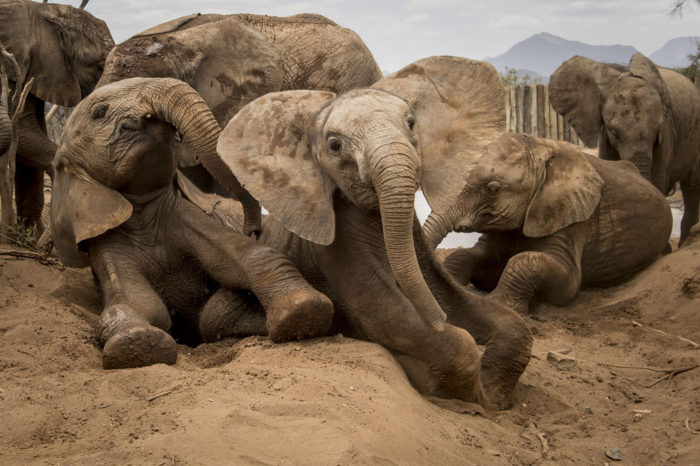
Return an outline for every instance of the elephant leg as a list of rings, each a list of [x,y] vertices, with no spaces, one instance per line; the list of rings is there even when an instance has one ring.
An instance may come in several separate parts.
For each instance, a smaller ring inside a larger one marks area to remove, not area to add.
[[[687,238],[691,228],[699,222],[700,196],[700,172],[695,178],[691,177],[680,182],[684,204],[684,213],[681,222],[681,230],[679,246],[683,244]]]
[[[314,289],[303,277],[290,260],[277,251],[251,238],[226,228],[216,219],[207,215],[189,201],[183,201],[182,211],[186,229],[184,233],[194,256],[198,258],[203,267],[222,287],[237,290],[251,290],[265,309],[267,329],[270,339],[277,342],[322,336],[327,332],[332,322],[333,306],[328,297]]]
[[[24,227],[29,228],[36,226],[35,237],[39,238],[44,231],[44,227],[41,220],[41,216],[44,204],[44,194],[43,190],[44,184],[44,172],[42,169],[30,166],[22,163],[18,160],[16,167],[15,183],[16,197],[15,201],[16,203],[18,222]]]
[[[199,326],[201,336],[205,342],[216,341],[226,337],[234,336],[267,335],[266,316],[264,311],[255,297],[251,296],[246,292],[240,292],[222,288],[213,294],[204,307],[200,315]]]
[[[98,340],[103,346],[102,362],[105,369],[109,369],[146,366],[159,363],[174,364],[177,358],[177,343],[167,332],[171,325],[170,315],[164,303],[141,272],[136,262],[130,259],[130,251],[116,250],[116,254],[110,250],[110,245],[104,245],[102,241],[92,241],[90,245],[90,254],[93,270],[101,285],[104,294],[105,306],[97,325]]]
[[[479,240],[472,248],[458,249],[445,258],[442,265],[460,284],[465,285],[471,282],[479,289],[491,291],[496,286],[507,261],[499,252],[497,241],[493,241],[487,234],[483,234]]]
[[[527,251],[515,255],[508,262],[496,288],[490,293],[490,298],[503,303],[522,314],[528,314],[530,301],[536,296],[541,299],[556,305],[565,305],[574,297],[580,288],[581,280],[580,266],[562,261],[553,255],[546,252],[534,251]]]
[[[530,361],[533,340],[530,331],[521,316],[501,303],[487,299],[461,286],[442,268],[437,265],[437,260],[425,245],[416,240],[416,251],[422,271],[440,305],[447,315],[447,322],[455,326],[465,329],[475,340],[478,344],[486,346],[481,357],[481,379],[487,402],[486,406],[490,408],[506,409],[512,405],[512,393],[519,378]]]

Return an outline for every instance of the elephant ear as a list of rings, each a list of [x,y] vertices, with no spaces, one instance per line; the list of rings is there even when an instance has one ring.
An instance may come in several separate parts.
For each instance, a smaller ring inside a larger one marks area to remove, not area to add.
[[[601,96],[605,89],[616,79],[620,76],[621,72],[583,56],[575,56],[562,64],[552,75],[549,82],[549,95],[551,103],[556,112],[560,114],[569,122],[587,147],[596,147],[598,140],[599,132],[603,125],[601,110]]]
[[[180,77],[196,89],[211,109],[218,122],[223,126],[243,107],[258,97],[267,93],[281,90],[283,84],[282,59],[279,53],[269,40],[257,30],[234,18],[227,18],[212,24],[207,24],[176,33],[172,36],[179,38],[184,48],[191,48],[201,52],[201,59],[193,69],[191,79]]]
[[[463,186],[467,171],[487,145],[505,130],[505,109],[504,90],[498,73],[493,66],[485,62],[450,56],[437,56],[420,60],[378,81],[372,87],[390,92],[406,100],[414,111],[420,140],[423,160],[422,189],[432,210],[438,212],[445,212],[456,200]]]
[[[636,53],[631,57],[629,65],[629,70],[632,75],[641,78],[658,93],[664,106],[668,106],[670,103],[670,94],[668,89],[656,65],[645,56],[640,53]]]
[[[584,154],[568,143],[552,142],[546,145],[540,144],[534,151],[533,156],[537,162],[535,166],[540,166],[545,172],[544,179],[535,193],[527,210],[524,222],[523,233],[528,237],[542,237],[550,235],[572,224],[587,220],[592,215],[599,203],[604,182]]]
[[[100,235],[111,229],[115,228],[130,218],[133,207],[121,194],[97,182],[62,156],[58,155],[55,164],[55,175],[51,208],[51,224],[54,243],[60,259],[68,267],[84,267],[89,265],[87,254],[80,249],[80,242]]]
[[[334,185],[324,175],[313,156],[310,135],[316,114],[335,97],[334,93],[323,91],[296,90],[268,94],[253,101],[236,114],[222,131],[217,148],[219,155],[245,188],[279,221],[289,230],[303,238],[318,244],[327,245],[333,242],[335,231],[335,220],[332,202]]]
[[[137,34],[131,37],[139,37],[172,32],[180,30],[195,19],[201,15],[201,13],[195,13],[183,16],[160,24],[152,27]]]

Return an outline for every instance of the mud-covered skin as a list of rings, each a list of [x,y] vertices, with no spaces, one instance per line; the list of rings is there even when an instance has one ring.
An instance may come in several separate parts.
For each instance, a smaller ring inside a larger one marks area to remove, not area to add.
[[[509,194],[503,194],[502,199],[520,207],[513,217],[520,222],[520,229],[498,228],[482,222],[473,213],[484,207],[499,203],[494,198],[478,193],[490,180],[477,177],[471,180],[471,189],[464,192],[464,199],[470,198],[471,203],[462,205],[471,213],[463,213],[457,222],[483,234],[474,247],[455,251],[446,258],[443,265],[461,284],[472,283],[480,289],[492,291],[491,297],[511,305],[521,313],[526,313],[534,298],[558,305],[565,305],[575,296],[581,286],[609,286],[619,283],[648,265],[662,253],[670,235],[672,224],[670,209],[664,197],[629,164],[602,160],[579,152],[577,157],[587,161],[602,181],[599,201],[587,219],[569,224],[549,234],[536,237],[526,235],[523,230],[523,218],[533,202],[534,193],[518,199]],[[567,182],[561,182],[556,194],[562,197],[578,183],[588,183],[575,177]],[[517,185],[529,187],[536,183],[537,175],[530,173],[527,180],[518,180]],[[557,150],[578,152],[573,146],[561,143],[547,143]],[[548,210],[548,216],[565,216],[566,206],[560,210]],[[497,219],[490,219],[490,224],[510,224],[491,212]],[[500,171],[496,170],[494,178],[498,178]],[[576,202],[583,202],[580,197],[575,197]],[[548,183],[546,176],[541,183]],[[536,139],[531,144],[539,144]]]
[[[700,206],[700,95],[691,81],[676,71],[658,67],[641,54],[635,54],[631,59],[628,67],[609,66],[580,56],[575,57],[562,64],[550,78],[549,91],[553,107],[568,120],[585,143],[591,147],[598,146],[600,159],[609,160],[625,160],[634,164],[644,178],[648,180],[664,195],[668,195],[679,182],[683,193],[684,207],[679,246],[684,243],[692,226],[698,222]]]
[[[529,360],[532,338],[521,317],[508,308],[465,291],[443,271],[424,242],[414,211],[415,192],[420,185],[431,203],[450,205],[449,196],[460,193],[441,182],[459,175],[445,172],[449,160],[467,161],[503,129],[503,90],[496,70],[486,63],[455,57],[430,57],[408,66],[367,89],[353,90],[340,95],[319,91],[286,91],[264,95],[242,109],[228,124],[220,137],[216,152],[270,213],[263,225],[260,240],[284,252],[313,286],[328,294],[336,308],[336,330],[383,345],[396,355],[417,387],[430,394],[503,408],[510,405],[514,386]],[[484,355],[480,358],[477,343],[486,345]]]
[[[184,139],[202,158],[211,157],[220,130],[211,112],[195,91],[182,82],[170,79],[133,79],[100,88],[78,105],[67,123],[55,161],[55,181],[51,215],[53,235],[60,258],[68,266],[85,266],[85,252],[104,293],[104,308],[97,327],[99,341],[104,345],[103,364],[105,368],[132,367],[160,363],[174,364],[178,352],[175,340],[168,333],[174,325],[185,341],[213,340],[248,330],[268,334],[275,342],[324,334],[332,322],[333,307],[329,299],[311,287],[286,257],[269,247],[225,226],[183,196],[185,177],[176,174],[177,154],[168,143],[178,130]],[[256,300],[247,298],[250,291]]]
[[[36,227],[37,238],[44,229],[40,219],[44,201],[43,197],[44,173],[52,174],[51,163],[55,155],[56,145],[47,137],[44,119],[44,101],[63,106],[74,106],[84,97],[91,92],[101,75],[105,58],[115,44],[105,23],[83,10],[66,5],[18,0],[0,0],[0,7],[0,41],[9,52],[13,53],[21,69],[26,71],[26,83],[31,77],[35,79],[18,125],[17,174],[15,181],[18,220],[26,227]],[[9,78],[13,89],[15,79],[11,74]]]

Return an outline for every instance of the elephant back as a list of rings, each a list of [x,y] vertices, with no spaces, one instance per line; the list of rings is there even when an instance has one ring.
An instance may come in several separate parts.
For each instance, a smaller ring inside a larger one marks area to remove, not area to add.
[[[672,229],[672,217],[669,205],[664,196],[648,181],[643,178],[633,164],[623,161],[609,161],[586,155],[589,161],[604,181],[600,202],[590,221],[590,238],[584,248],[582,256],[582,286],[607,286],[618,283],[645,267],[659,256],[667,245]]]

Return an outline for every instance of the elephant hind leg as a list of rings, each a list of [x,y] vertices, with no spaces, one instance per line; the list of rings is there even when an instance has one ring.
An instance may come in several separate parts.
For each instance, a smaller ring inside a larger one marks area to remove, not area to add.
[[[205,342],[216,341],[226,337],[234,336],[267,335],[265,312],[259,302],[253,295],[243,291],[238,291],[222,288],[213,294],[204,307],[199,317],[199,328],[201,336]]]

